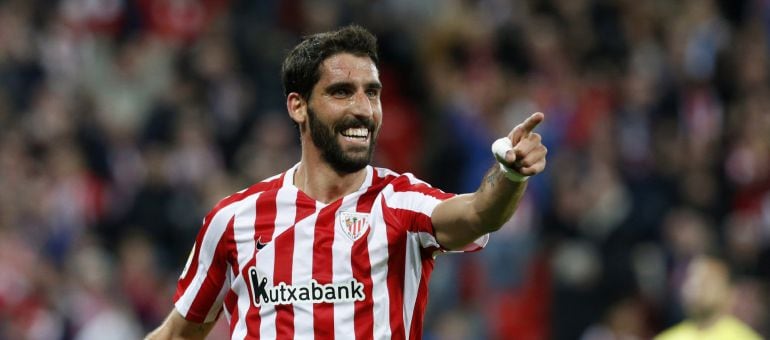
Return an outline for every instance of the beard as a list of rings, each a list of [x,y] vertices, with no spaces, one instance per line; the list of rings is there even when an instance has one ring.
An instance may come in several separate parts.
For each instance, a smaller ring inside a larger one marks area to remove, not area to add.
[[[311,138],[315,146],[321,150],[321,156],[333,169],[339,173],[354,173],[364,168],[371,162],[378,130],[373,119],[369,118],[355,118],[347,116],[330,125],[327,125],[318,120],[316,113],[308,106],[308,119]],[[368,147],[363,147],[357,146],[344,151],[337,138],[339,133],[349,128],[358,128],[363,127],[368,128],[370,141]]]

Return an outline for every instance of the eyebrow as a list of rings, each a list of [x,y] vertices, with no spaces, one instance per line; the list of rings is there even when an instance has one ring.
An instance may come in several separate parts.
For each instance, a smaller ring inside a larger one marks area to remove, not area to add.
[[[333,83],[325,87],[327,91],[332,91],[337,89],[348,88],[353,88],[355,87],[354,83],[345,81],[334,83]],[[376,81],[374,82],[370,82],[365,84],[364,87],[367,89],[375,89],[379,90],[383,87],[381,83]]]

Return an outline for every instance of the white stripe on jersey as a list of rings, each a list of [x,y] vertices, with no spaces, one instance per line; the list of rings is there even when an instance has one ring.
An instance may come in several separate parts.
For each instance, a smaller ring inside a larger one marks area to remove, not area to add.
[[[390,300],[389,291],[387,286],[388,264],[387,230],[385,222],[383,218],[382,204],[382,196],[378,196],[375,200],[372,208],[371,215],[372,221],[370,226],[380,226],[371,229],[368,245],[371,269],[373,311],[374,329],[374,339],[386,339],[391,337],[392,330],[390,324]],[[392,186],[388,185],[382,192],[388,191],[392,192]]]
[[[407,177],[409,180],[410,184],[416,185],[421,184],[422,184],[426,185],[430,187],[430,185],[426,182],[423,181],[419,179],[411,173],[404,173],[403,175]]]
[[[294,237],[294,250],[292,266],[292,274],[293,282],[309,282],[312,278],[313,249],[315,226],[318,216],[324,205],[319,202],[316,202],[315,212],[309,216],[298,222],[295,226]],[[295,339],[312,339],[314,336],[313,304],[294,304],[294,323]]]
[[[430,216],[437,205],[443,201],[422,193],[406,191],[408,192],[394,192],[387,200],[388,207],[396,209],[403,209],[423,214],[427,216]]]
[[[263,249],[259,251],[259,261],[257,261],[257,268],[260,273],[274,273],[276,252],[275,243],[276,238],[288,229],[293,226],[296,214],[296,204],[285,204],[285,202],[295,202],[297,193],[295,189],[283,186],[276,194],[276,211],[281,212],[276,214],[273,233],[268,244]],[[276,318],[277,314],[275,305],[267,304],[260,305],[260,339],[271,339],[276,338]],[[274,279],[274,275],[268,275],[269,286],[275,286]]]
[[[399,175],[395,172],[389,169],[385,168],[381,168],[377,167],[378,168],[373,168],[376,173],[377,173],[377,177],[382,178],[384,178],[388,176],[397,176]]]
[[[216,248],[224,233],[232,215],[232,206],[228,206],[213,216],[209,224],[208,229],[203,238],[200,246],[198,258],[198,263],[196,272],[188,272],[187,275],[194,275],[193,279],[188,288],[177,301],[175,305],[181,315],[187,315],[203,283],[207,276],[206,273],[213,263],[213,259],[216,252]],[[214,318],[209,319],[212,311],[208,311],[205,322],[209,322],[214,321]],[[218,309],[218,305],[213,305],[212,309]],[[227,286],[223,285],[223,289],[227,290]]]
[[[237,259],[241,272],[255,254],[254,231],[254,225],[256,216],[256,212],[253,208],[261,193],[258,193],[243,200],[240,206],[243,207],[240,211],[236,212],[234,224],[234,236],[236,241]],[[236,292],[244,292],[247,294],[238,294],[237,305],[237,319],[230,321],[235,322],[235,326],[231,335],[231,339],[243,339],[247,336],[246,316],[251,305],[251,299],[248,293],[247,283],[244,276],[239,274],[233,283],[232,290]]]
[[[419,239],[419,233],[415,233],[409,232],[407,236],[412,241],[406,243],[405,271],[404,284],[404,293],[403,297],[404,301],[404,323],[405,333],[408,337],[410,333],[410,328],[418,292],[420,281],[422,274],[422,258],[420,254],[421,249]]]
[[[350,281],[353,277],[351,257],[356,255],[349,252],[354,242],[339,229],[339,216],[340,212],[349,211],[356,211],[356,206],[360,195],[349,195],[344,197],[340,208],[335,212],[334,225],[334,240],[332,246],[332,255],[334,258],[332,262],[332,282],[345,282]],[[354,330],[354,302],[340,303],[334,305],[334,333],[336,339],[344,339],[353,335],[350,330]]]

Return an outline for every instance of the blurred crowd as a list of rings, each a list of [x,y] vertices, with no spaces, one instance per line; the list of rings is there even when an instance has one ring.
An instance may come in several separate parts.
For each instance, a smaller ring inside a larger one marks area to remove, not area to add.
[[[538,128],[550,153],[547,171],[533,179],[515,218],[492,238],[486,250],[471,255],[440,255],[432,278],[425,339],[645,339],[686,318],[680,291],[689,261],[700,253],[717,252],[728,261],[734,280],[730,312],[766,338],[770,333],[770,0],[430,0],[324,1],[320,0],[250,1],[210,0],[0,0],[0,339],[135,339],[156,326],[171,309],[176,282],[204,215],[220,198],[290,167],[299,160],[299,137],[286,114],[279,73],[282,57],[302,36],[353,22],[366,26],[379,37],[384,120],[374,164],[412,173],[449,192],[473,192],[493,160],[488,146],[533,111],[544,111],[547,120]],[[210,338],[226,338],[227,328],[219,326]]]

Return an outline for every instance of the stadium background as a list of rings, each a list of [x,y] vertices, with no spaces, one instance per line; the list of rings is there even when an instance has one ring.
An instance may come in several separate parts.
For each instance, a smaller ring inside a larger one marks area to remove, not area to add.
[[[768,49],[770,38],[770,0],[549,0],[230,1],[226,0],[5,0],[0,3],[0,339],[132,339],[155,327],[170,309],[175,284],[203,215],[219,198],[293,165],[299,158],[298,138],[285,112],[278,67],[285,53],[303,35],[356,21],[379,35],[385,117],[374,164],[414,173],[448,192],[473,191],[492,161],[488,146],[529,113],[542,110],[548,117],[539,129],[550,152],[547,172],[535,177],[517,215],[479,254],[442,256],[437,260],[426,321],[425,339],[598,339],[609,332],[647,338],[683,318],[678,290],[688,258],[713,246],[728,258],[737,278],[734,313],[768,338],[770,334],[768,287],[770,280],[770,87]],[[223,338],[227,330],[219,325],[210,338]]]

